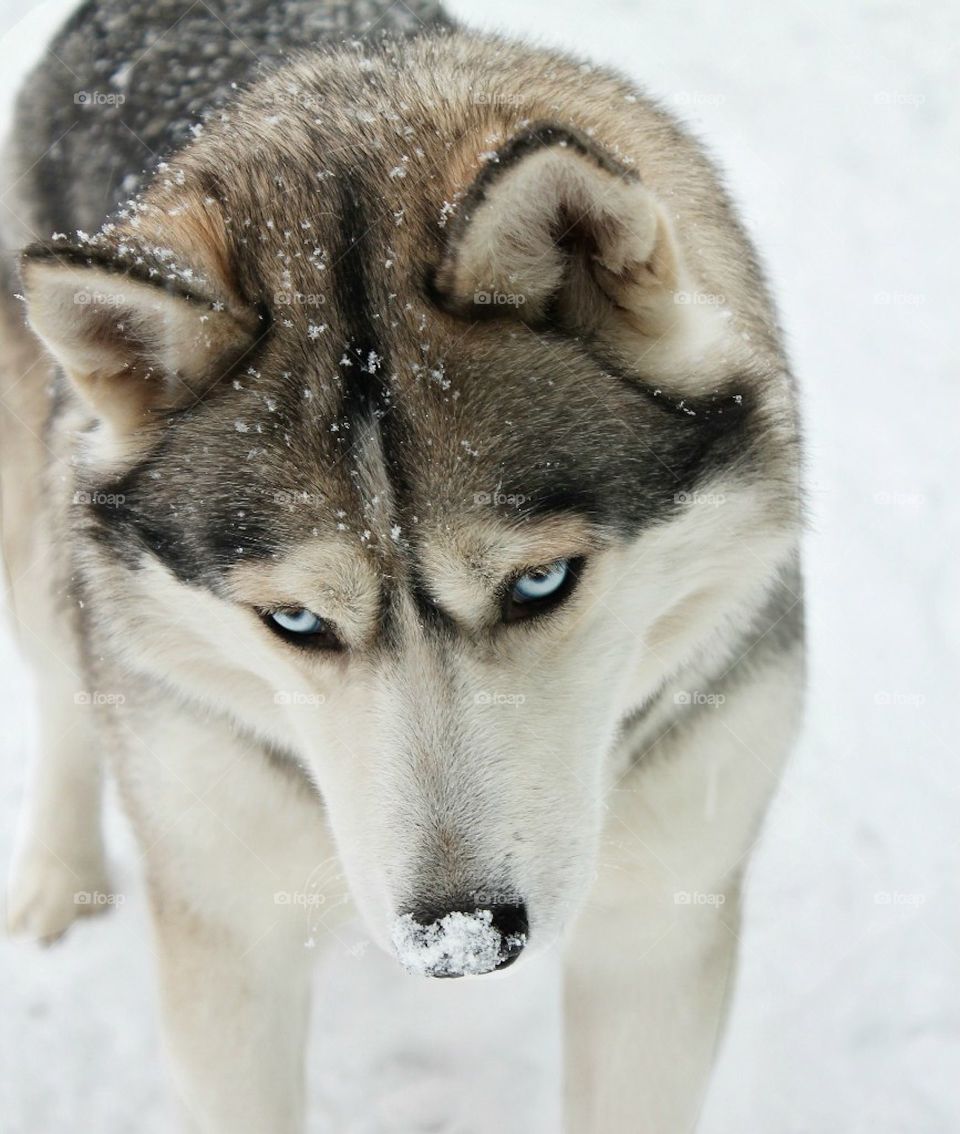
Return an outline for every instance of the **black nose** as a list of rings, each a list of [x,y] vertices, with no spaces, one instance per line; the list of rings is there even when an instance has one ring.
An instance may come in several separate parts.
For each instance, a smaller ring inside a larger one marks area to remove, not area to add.
[[[420,905],[410,910],[406,917],[401,917],[394,938],[401,961],[407,967],[435,977],[455,977],[481,974],[505,968],[515,961],[527,943],[529,926],[526,908],[522,902],[502,902],[483,906],[465,903],[446,906]]]
[[[515,961],[527,943],[529,927],[525,903],[500,903],[491,908],[493,926],[497,929],[501,936],[503,947],[502,955],[497,964],[498,970],[507,967]]]

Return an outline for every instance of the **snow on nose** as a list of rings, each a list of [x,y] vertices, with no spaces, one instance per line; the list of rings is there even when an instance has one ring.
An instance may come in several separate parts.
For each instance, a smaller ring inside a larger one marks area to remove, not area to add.
[[[515,960],[528,940],[525,911],[522,916],[512,911],[523,910],[522,906],[510,906],[511,917],[495,917],[495,911],[489,908],[470,911],[454,910],[430,921],[419,920],[413,913],[406,913],[397,918],[392,929],[392,940],[399,961],[408,971],[434,977],[453,977],[484,974],[507,966]]]

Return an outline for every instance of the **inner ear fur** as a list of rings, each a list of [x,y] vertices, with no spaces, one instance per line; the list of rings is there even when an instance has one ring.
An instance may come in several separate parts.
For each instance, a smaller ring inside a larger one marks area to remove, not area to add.
[[[671,224],[661,204],[635,174],[579,133],[553,125],[539,125],[516,136],[489,160],[463,198],[434,282],[441,304],[458,315],[471,318],[512,315],[531,323],[550,316],[580,332],[598,328],[614,311],[643,333],[659,334],[675,315],[675,293],[681,286],[681,263]]]

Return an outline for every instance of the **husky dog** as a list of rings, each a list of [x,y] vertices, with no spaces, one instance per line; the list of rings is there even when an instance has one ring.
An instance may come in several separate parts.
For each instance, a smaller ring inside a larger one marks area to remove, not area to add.
[[[304,1123],[303,1052],[310,975],[303,905],[319,891],[321,935],[357,909],[372,937],[410,969],[438,977],[485,974],[556,949],[564,956],[566,1128],[577,1134],[680,1134],[696,1124],[732,980],[742,873],[797,725],[803,680],[798,541],[802,513],[796,395],[758,262],[709,161],[678,125],[623,77],[566,57],[453,28],[432,4],[315,0],[88,0],[63,29],[21,96],[3,171],[2,431],[3,545],[17,631],[39,677],[43,736],[7,905],[12,929],[50,940],[109,895],[98,813],[103,766],[110,765],[143,852],[155,932],[166,1042],[190,1129],[209,1134],[293,1134]]]

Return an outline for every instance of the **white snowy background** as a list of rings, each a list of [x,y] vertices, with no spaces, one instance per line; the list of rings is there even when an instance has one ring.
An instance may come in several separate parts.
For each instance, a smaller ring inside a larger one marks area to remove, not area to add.
[[[960,386],[960,291],[957,266],[960,199],[960,6],[928,0],[792,0],[771,4],[678,0],[453,0],[450,10],[469,24],[535,37],[623,68],[680,114],[719,158],[772,276],[804,394],[812,519],[806,547],[811,645],[811,693],[807,728],[752,864],[739,986],[733,1016],[702,1129],[703,1134],[946,1134],[960,1130],[960,773],[957,756],[960,619]],[[312,1130],[352,1134],[558,1133],[556,976],[548,963],[514,980],[433,983],[402,977],[388,958],[342,950],[319,975],[311,1073]],[[50,951],[0,939],[0,1130],[5,1134],[156,1134],[172,1125],[156,1026],[146,919],[134,851],[115,812],[109,830],[124,905],[109,917],[86,922]],[[8,865],[28,756],[35,742],[31,681],[4,630],[0,635],[0,865]],[[10,92],[71,4],[0,0],[0,120],[7,121]]]

